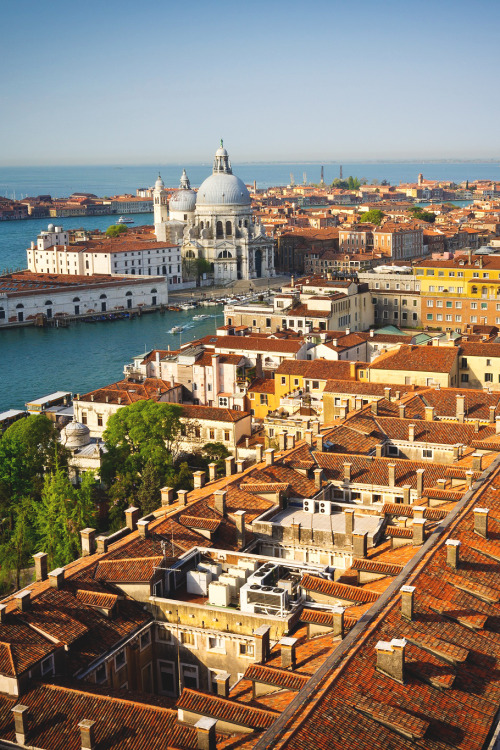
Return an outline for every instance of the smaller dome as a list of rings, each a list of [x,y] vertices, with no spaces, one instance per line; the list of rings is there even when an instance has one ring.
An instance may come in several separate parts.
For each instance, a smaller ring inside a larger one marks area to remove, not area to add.
[[[228,156],[227,150],[222,146],[218,148],[215,155],[218,156]]]
[[[54,232],[55,226],[54,228],[54,224],[49,224],[48,227],[48,231],[50,232]]]
[[[155,183],[155,188],[156,190],[160,190],[164,189],[164,183],[162,179],[160,174],[158,174],[158,177]]]
[[[171,212],[190,212],[195,210],[196,204],[196,192],[191,189],[187,190],[180,190],[171,197],[169,203],[169,208]]]
[[[67,448],[76,448],[81,447],[90,443],[90,431],[88,427],[82,423],[76,422],[71,422],[65,426],[61,432],[61,441]]]

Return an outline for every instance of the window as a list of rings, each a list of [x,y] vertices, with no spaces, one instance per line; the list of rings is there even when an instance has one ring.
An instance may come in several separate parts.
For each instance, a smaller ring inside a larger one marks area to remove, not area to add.
[[[281,385],[286,385],[286,378],[287,377],[283,376],[281,378]]]
[[[485,382],[493,382],[493,374],[491,373],[485,373],[485,377],[484,378]]]
[[[319,389],[319,381],[312,381],[312,389],[315,390]]]
[[[462,373],[461,376],[461,382],[465,383],[469,381],[469,375],[466,373]]]
[[[399,449],[398,447],[393,445],[389,445],[388,447],[387,445],[387,455],[390,456],[398,456],[399,454]]]
[[[252,643],[240,643],[239,646],[239,655],[242,656],[253,657],[254,655],[254,644]]]
[[[83,412],[82,410],[81,417],[81,423],[85,425],[87,424],[87,412],[85,411]]]
[[[433,306],[433,301],[431,300],[427,300],[427,307],[432,308]]]
[[[433,320],[433,315],[428,313],[426,317],[428,321],[429,320]]]
[[[457,322],[461,322],[461,315],[456,315],[455,317],[455,321]]]
[[[429,288],[429,292],[435,292],[435,287],[434,285],[430,285]]]
[[[263,405],[267,405],[268,403],[268,394],[262,393],[260,395],[260,404]]]
[[[461,309],[462,307],[462,303],[461,301],[457,301],[455,302],[455,306],[457,309]]]
[[[157,640],[158,640],[164,643],[171,643],[173,639],[172,640],[172,635],[171,631],[166,628],[162,626],[159,626],[157,630]]]
[[[487,359],[486,362],[486,366],[491,366],[491,359]]]
[[[209,434],[210,440],[214,440],[215,438],[215,429],[209,429]]]
[[[481,309],[487,309],[487,304],[486,302],[482,302],[481,305]]]
[[[225,648],[225,638],[218,636],[208,637],[208,650],[217,650],[218,652],[225,653],[226,649]]]
[[[98,413],[97,416],[97,425],[99,426],[103,426],[103,415]]]
[[[447,299],[446,303],[446,307],[449,308],[451,308],[453,304],[452,301],[448,301]]]
[[[147,631],[141,635],[140,642],[140,650],[142,650],[148,646],[151,642],[151,634],[149,630]]]
[[[123,667],[126,663],[126,658],[124,649],[117,654],[115,656],[115,670],[117,671]]]
[[[105,682],[107,678],[107,672],[106,665],[107,664],[103,663],[96,669],[95,676],[96,683],[100,684],[101,683]]]
[[[454,317],[450,314],[447,314],[445,317],[446,321],[451,322],[453,318]]]
[[[443,302],[442,300],[438,300],[437,302],[436,300],[436,306],[439,307],[443,307]]]
[[[438,321],[442,321],[443,319],[443,315],[441,314],[437,314],[436,316],[436,320]]]
[[[271,327],[271,318],[266,318],[266,327]]]
[[[177,688],[175,678],[175,671],[174,662],[168,661],[159,661],[158,664],[159,686],[159,693],[175,697],[177,694]]]
[[[197,640],[195,632],[183,631],[181,633],[181,644],[189,646],[196,648],[197,646]]]
[[[257,320],[254,319],[252,322],[252,327],[256,327],[257,325]]]
[[[197,438],[201,438],[201,428],[199,427],[195,427],[194,430],[194,436]]]
[[[471,302],[470,305],[471,309],[477,309],[477,302]]]
[[[54,658],[52,654],[50,656],[42,660],[41,665],[41,672],[42,676],[46,676],[53,675],[55,670],[54,669]]]
[[[228,431],[224,431],[224,439],[227,443],[228,442],[230,441],[230,432]]]
[[[432,459],[433,457],[433,449],[425,448],[423,449],[422,450],[422,458],[427,459]]]
[[[199,667],[185,664],[181,664],[181,675],[182,683],[185,688],[189,688],[197,690],[199,686],[198,683],[198,668]]]

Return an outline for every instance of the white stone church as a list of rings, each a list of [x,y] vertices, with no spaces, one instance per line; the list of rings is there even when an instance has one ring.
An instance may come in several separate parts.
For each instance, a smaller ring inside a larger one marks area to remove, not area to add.
[[[156,182],[153,195],[155,232],[158,241],[182,244],[182,257],[187,261],[202,257],[209,262],[213,269],[215,283],[222,283],[234,280],[275,276],[273,240],[266,235],[264,228],[252,211],[250,195],[244,183],[233,173],[228,155],[222,143],[216,152],[212,174],[202,184],[197,192],[192,189],[184,169],[179,188],[168,204],[165,186],[160,176]]]

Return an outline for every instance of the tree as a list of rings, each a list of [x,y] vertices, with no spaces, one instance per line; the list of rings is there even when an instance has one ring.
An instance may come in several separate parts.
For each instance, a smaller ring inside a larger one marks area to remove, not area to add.
[[[128,231],[127,226],[123,224],[117,224],[109,226],[105,233],[107,237],[113,238],[118,236]]]
[[[201,452],[201,457],[206,464],[207,469],[209,463],[216,462],[218,471],[221,471],[225,469],[225,458],[229,457],[231,454],[224,444],[220,442],[209,442],[202,447]]]
[[[95,479],[90,471],[83,474],[81,487],[77,489],[71,484],[66,470],[56,466],[55,470],[45,475],[41,499],[33,504],[33,519],[35,535],[40,546],[48,555],[48,562],[51,567],[61,567],[80,555],[80,529],[93,524],[95,517],[95,508],[92,498],[92,491]]]
[[[417,206],[409,209],[409,214],[415,218],[423,221],[429,223],[435,223],[436,214],[433,212],[427,211]]]
[[[146,463],[141,479],[141,482],[137,496],[138,504],[144,516],[156,510],[159,506],[161,501],[161,489],[163,485],[162,478],[162,473],[159,468],[151,458]]]
[[[371,223],[379,226],[385,214],[379,209],[371,209],[371,210],[360,215],[359,219],[360,223]]]
[[[204,258],[200,257],[195,258],[183,258],[183,273],[186,278],[196,278],[197,283],[199,284],[200,280],[203,275],[212,273],[212,264]]]
[[[0,545],[0,575],[1,589],[6,591],[12,588],[13,579],[15,578],[15,589],[19,589],[21,585],[20,572],[29,565],[34,546],[33,529],[31,523],[31,498],[22,498],[17,504],[14,524],[12,532],[7,531],[2,534],[4,540]]]

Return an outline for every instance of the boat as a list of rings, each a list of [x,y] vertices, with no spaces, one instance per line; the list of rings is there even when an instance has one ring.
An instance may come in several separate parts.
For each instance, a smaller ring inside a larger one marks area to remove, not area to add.
[[[181,333],[184,329],[184,327],[182,326],[175,326],[170,329],[170,333],[173,334]]]
[[[200,314],[202,315],[197,315],[193,316],[193,320],[196,321],[205,320],[210,318],[211,316],[204,314]]]
[[[129,218],[125,218],[122,216],[120,216],[116,223],[119,224],[133,224],[134,222],[134,220]]]

